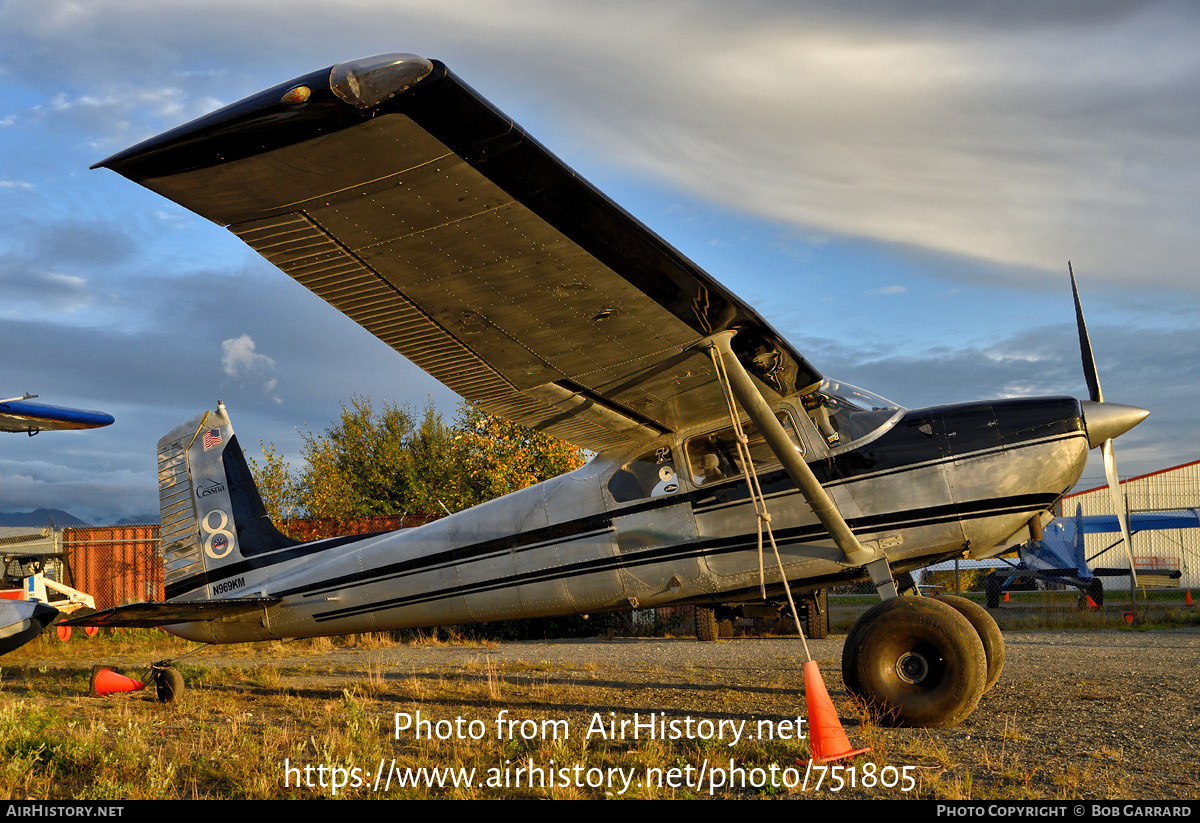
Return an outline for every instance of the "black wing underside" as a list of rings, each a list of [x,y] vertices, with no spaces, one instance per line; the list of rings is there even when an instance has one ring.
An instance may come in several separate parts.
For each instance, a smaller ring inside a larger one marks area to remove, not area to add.
[[[408,66],[404,87],[379,105],[351,105],[332,91],[330,68],[265,91],[100,163],[228,228],[263,256],[453,390],[483,409],[599,452],[721,417],[726,412],[706,355],[690,347],[715,332],[735,329],[734,348],[771,397],[805,390],[821,376],[746,304],[577,175],[436,61],[392,54],[374,62]],[[299,86],[310,92],[303,103],[283,102]]]

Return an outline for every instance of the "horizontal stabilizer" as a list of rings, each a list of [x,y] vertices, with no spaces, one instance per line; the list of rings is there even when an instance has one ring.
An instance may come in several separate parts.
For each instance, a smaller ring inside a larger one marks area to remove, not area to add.
[[[202,622],[224,619],[257,612],[262,608],[279,603],[280,599],[267,597],[218,600],[167,602],[148,602],[125,605],[73,618],[60,624],[68,626],[88,626],[112,628],[149,628],[181,623]]]
[[[1180,570],[1176,569],[1170,570],[1155,570],[1138,567],[1136,570],[1139,575],[1151,575],[1173,579],[1181,578],[1182,574]],[[1128,577],[1130,572],[1128,567],[1123,568],[1117,567],[1115,568],[1099,568],[1093,569],[1093,574],[1098,577]]]

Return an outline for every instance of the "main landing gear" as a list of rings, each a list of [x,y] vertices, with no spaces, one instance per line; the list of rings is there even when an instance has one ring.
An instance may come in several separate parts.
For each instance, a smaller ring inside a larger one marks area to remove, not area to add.
[[[721,638],[734,637],[734,619],[739,618],[751,618],[769,623],[781,618],[792,619],[785,606],[766,603],[754,606],[753,610],[748,606],[695,607],[695,632],[698,640],[711,641]],[[829,633],[828,589],[819,589],[797,597],[796,604],[798,615],[805,637],[809,639],[825,639]]]
[[[985,610],[963,597],[946,596],[938,597],[894,597],[871,608],[853,626],[844,646],[842,668],[847,691],[862,698],[890,725],[936,727],[956,725],[974,710],[983,694],[995,684],[1003,665],[1005,647],[998,627]]]
[[[695,611],[695,628],[697,639],[701,641],[715,641],[719,636],[719,622],[716,617],[715,610],[711,608],[696,606]]]

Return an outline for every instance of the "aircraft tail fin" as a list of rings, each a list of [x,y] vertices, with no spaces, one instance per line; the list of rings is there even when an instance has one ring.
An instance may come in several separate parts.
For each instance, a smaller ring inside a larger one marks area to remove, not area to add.
[[[1091,573],[1085,555],[1084,531],[1081,504],[1077,504],[1077,510],[1073,520],[1074,532],[1072,551],[1072,560],[1081,577],[1090,577]]]
[[[215,412],[207,412],[171,431],[158,442],[158,454],[162,557],[167,598],[205,599],[227,593],[215,581],[229,577],[235,565],[239,572],[236,594],[253,589],[254,572],[244,564],[245,558],[297,544],[278,531],[270,521],[223,404],[219,402]]]

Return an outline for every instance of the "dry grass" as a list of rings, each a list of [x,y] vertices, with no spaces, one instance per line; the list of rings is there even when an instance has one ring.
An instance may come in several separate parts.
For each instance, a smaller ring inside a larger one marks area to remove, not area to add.
[[[11,798],[171,799],[346,797],[420,797],[643,798],[709,796],[709,791],[682,784],[684,769],[707,762],[727,772],[730,760],[747,769],[793,766],[808,757],[807,744],[795,741],[748,741],[731,748],[721,741],[692,739],[668,740],[584,734],[597,717],[632,717],[632,710],[596,689],[529,666],[504,666],[488,660],[476,670],[465,666],[453,673],[401,672],[373,660],[358,677],[348,673],[341,688],[295,685],[303,674],[266,663],[220,668],[187,667],[188,689],[179,704],[159,705],[145,692],[86,698],[89,668],[60,665],[6,667],[0,677],[0,796]],[[475,770],[475,786],[395,786],[396,772],[426,768]],[[710,790],[715,797],[766,796],[786,791],[780,787],[720,785]],[[431,724],[424,734],[396,733],[396,716],[417,717]],[[644,776],[654,768],[678,769],[680,778],[672,784],[647,785]],[[394,777],[386,792],[373,787],[381,763]],[[515,722],[501,734],[498,716]],[[476,725],[451,731],[453,721]],[[486,731],[476,740],[469,732]]]
[[[624,798],[755,797],[985,799],[1136,796],[1134,752],[1101,747],[1068,761],[1045,753],[1066,749],[1035,730],[1030,714],[1013,712],[1038,685],[1004,681],[1017,703],[1003,697],[980,710],[966,726],[950,730],[892,729],[844,694],[834,659],[821,657],[827,686],[852,745],[873,750],[842,765],[858,770],[908,766],[913,791],[878,785],[805,792],[755,782],[753,775],[803,767],[810,755],[807,740],[742,738],[735,746],[694,736],[666,740],[585,734],[596,719],[629,719],[636,713],[662,712],[664,717],[738,721],[783,720],[808,714],[794,665],[769,659],[761,669],[643,662],[622,667],[588,661],[563,669],[539,662],[500,662],[486,648],[452,655],[439,648],[462,638],[416,638],[428,651],[388,655],[392,638],[358,638],[351,645],[308,642],[219,649],[229,661],[217,666],[197,656],[180,665],[188,689],[180,704],[159,705],[145,692],[86,698],[91,662],[77,659],[83,649],[137,677],[148,661],[181,654],[191,647],[159,633],[146,633],[137,643],[129,638],[94,639],[74,648],[75,659],[55,643],[40,641],[4,658],[0,674],[0,797],[45,799],[234,798]],[[474,770],[472,785],[398,786],[396,777],[411,769]],[[1087,710],[1104,690],[1102,683],[1079,680],[1065,695]],[[397,714],[414,722],[418,713],[429,725],[430,734],[396,733]],[[722,784],[697,786],[696,771],[705,763]],[[459,720],[485,730],[477,740],[461,729],[444,735]],[[385,788],[373,786],[381,765],[393,780]],[[500,713],[517,724],[498,735]],[[630,773],[638,777],[626,787],[620,779]],[[556,734],[563,722],[570,734]]]

